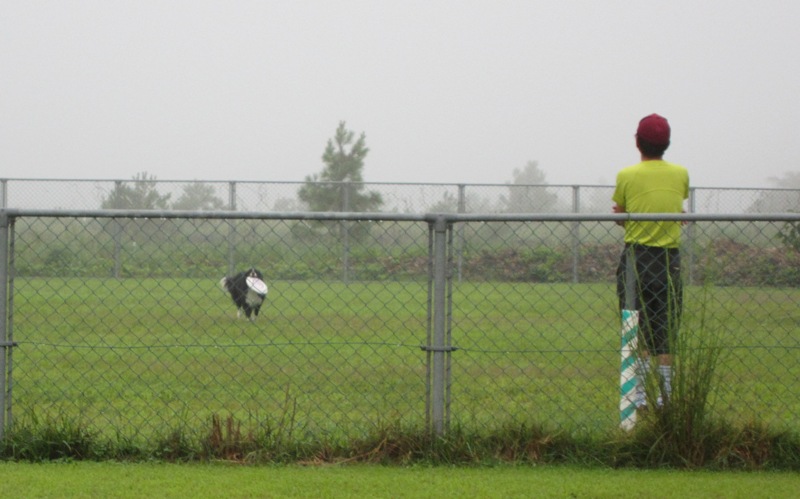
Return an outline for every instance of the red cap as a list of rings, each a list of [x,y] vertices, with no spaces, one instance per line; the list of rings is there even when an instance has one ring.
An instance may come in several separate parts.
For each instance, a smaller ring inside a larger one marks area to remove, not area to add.
[[[667,145],[670,141],[670,126],[665,118],[657,114],[652,114],[643,118],[640,122],[637,131],[636,136],[654,145]]]

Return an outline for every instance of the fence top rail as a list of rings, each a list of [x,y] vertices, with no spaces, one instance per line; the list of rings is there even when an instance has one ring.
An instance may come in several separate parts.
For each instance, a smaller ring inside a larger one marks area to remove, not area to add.
[[[728,214],[677,213],[653,213],[649,214],[639,213],[607,214],[556,213],[488,214],[473,213],[445,215],[451,222],[494,221],[612,221],[616,222],[625,221],[684,221],[689,222],[712,221],[800,221],[800,213],[792,212],[775,213],[743,214],[732,213]]]
[[[0,213],[3,217],[14,218],[30,217],[47,218],[129,218],[152,219],[222,219],[297,220],[317,220],[384,221],[423,221],[430,220],[430,216],[414,214],[359,212],[259,212],[183,210],[144,210],[112,209],[90,210],[26,209],[0,209]]]
[[[19,178],[0,177],[0,182],[61,182],[94,183],[98,182],[127,183],[145,182],[191,184],[262,184],[285,185],[308,184],[341,185],[408,186],[459,186],[482,187],[523,187],[572,188],[578,187],[597,188],[614,188],[613,184],[578,184],[574,183],[558,184],[540,184],[480,183],[454,182],[401,182],[345,181],[315,181],[311,182],[304,180],[197,180],[175,179],[121,179],[109,178],[105,179],[75,178]],[[788,187],[730,187],[708,186],[691,186],[691,190],[747,191],[781,191],[798,192],[800,189]]]
[[[3,219],[28,217],[47,218],[130,218],[153,219],[214,219],[338,221],[376,221],[443,222],[448,223],[471,222],[587,222],[591,221],[604,222],[639,221],[685,221],[689,222],[712,221],[771,221],[800,222],[800,213],[790,212],[750,214],[711,214],[683,213],[639,214],[635,213],[615,214],[541,213],[508,213],[504,214],[484,213],[457,214],[453,213],[432,213],[422,214],[367,212],[256,212],[177,210],[67,210],[45,209],[0,209],[0,215]]]

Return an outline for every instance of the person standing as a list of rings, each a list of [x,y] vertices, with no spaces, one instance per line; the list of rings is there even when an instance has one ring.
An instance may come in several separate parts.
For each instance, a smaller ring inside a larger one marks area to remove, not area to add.
[[[671,395],[673,353],[670,338],[677,334],[683,302],[680,255],[681,221],[629,221],[619,222],[625,229],[624,241],[625,245],[617,271],[617,292],[621,309],[625,307],[625,269],[629,262],[635,266],[635,309],[639,311],[639,345],[640,357],[637,370],[639,378],[636,393],[636,407],[641,409],[647,406],[644,377],[650,370],[650,358],[656,357],[658,364],[660,395],[656,400],[660,406]],[[662,160],[664,153],[670,144],[671,129],[667,119],[657,114],[651,114],[640,120],[635,137],[642,161],[618,171],[613,199],[613,213],[684,213],[683,204],[689,194],[689,177],[687,168]]]

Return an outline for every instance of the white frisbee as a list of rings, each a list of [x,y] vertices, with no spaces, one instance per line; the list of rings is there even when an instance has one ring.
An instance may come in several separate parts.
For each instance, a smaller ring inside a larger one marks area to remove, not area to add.
[[[246,282],[249,288],[255,292],[262,295],[266,295],[268,291],[267,285],[260,279],[256,277],[247,277]]]

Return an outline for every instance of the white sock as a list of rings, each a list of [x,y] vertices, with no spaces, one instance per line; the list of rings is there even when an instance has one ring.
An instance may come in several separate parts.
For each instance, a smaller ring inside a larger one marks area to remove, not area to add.
[[[668,365],[658,365],[659,373],[661,377],[663,393],[662,394],[663,398],[668,399],[670,398],[672,389],[671,386],[672,366]]]

